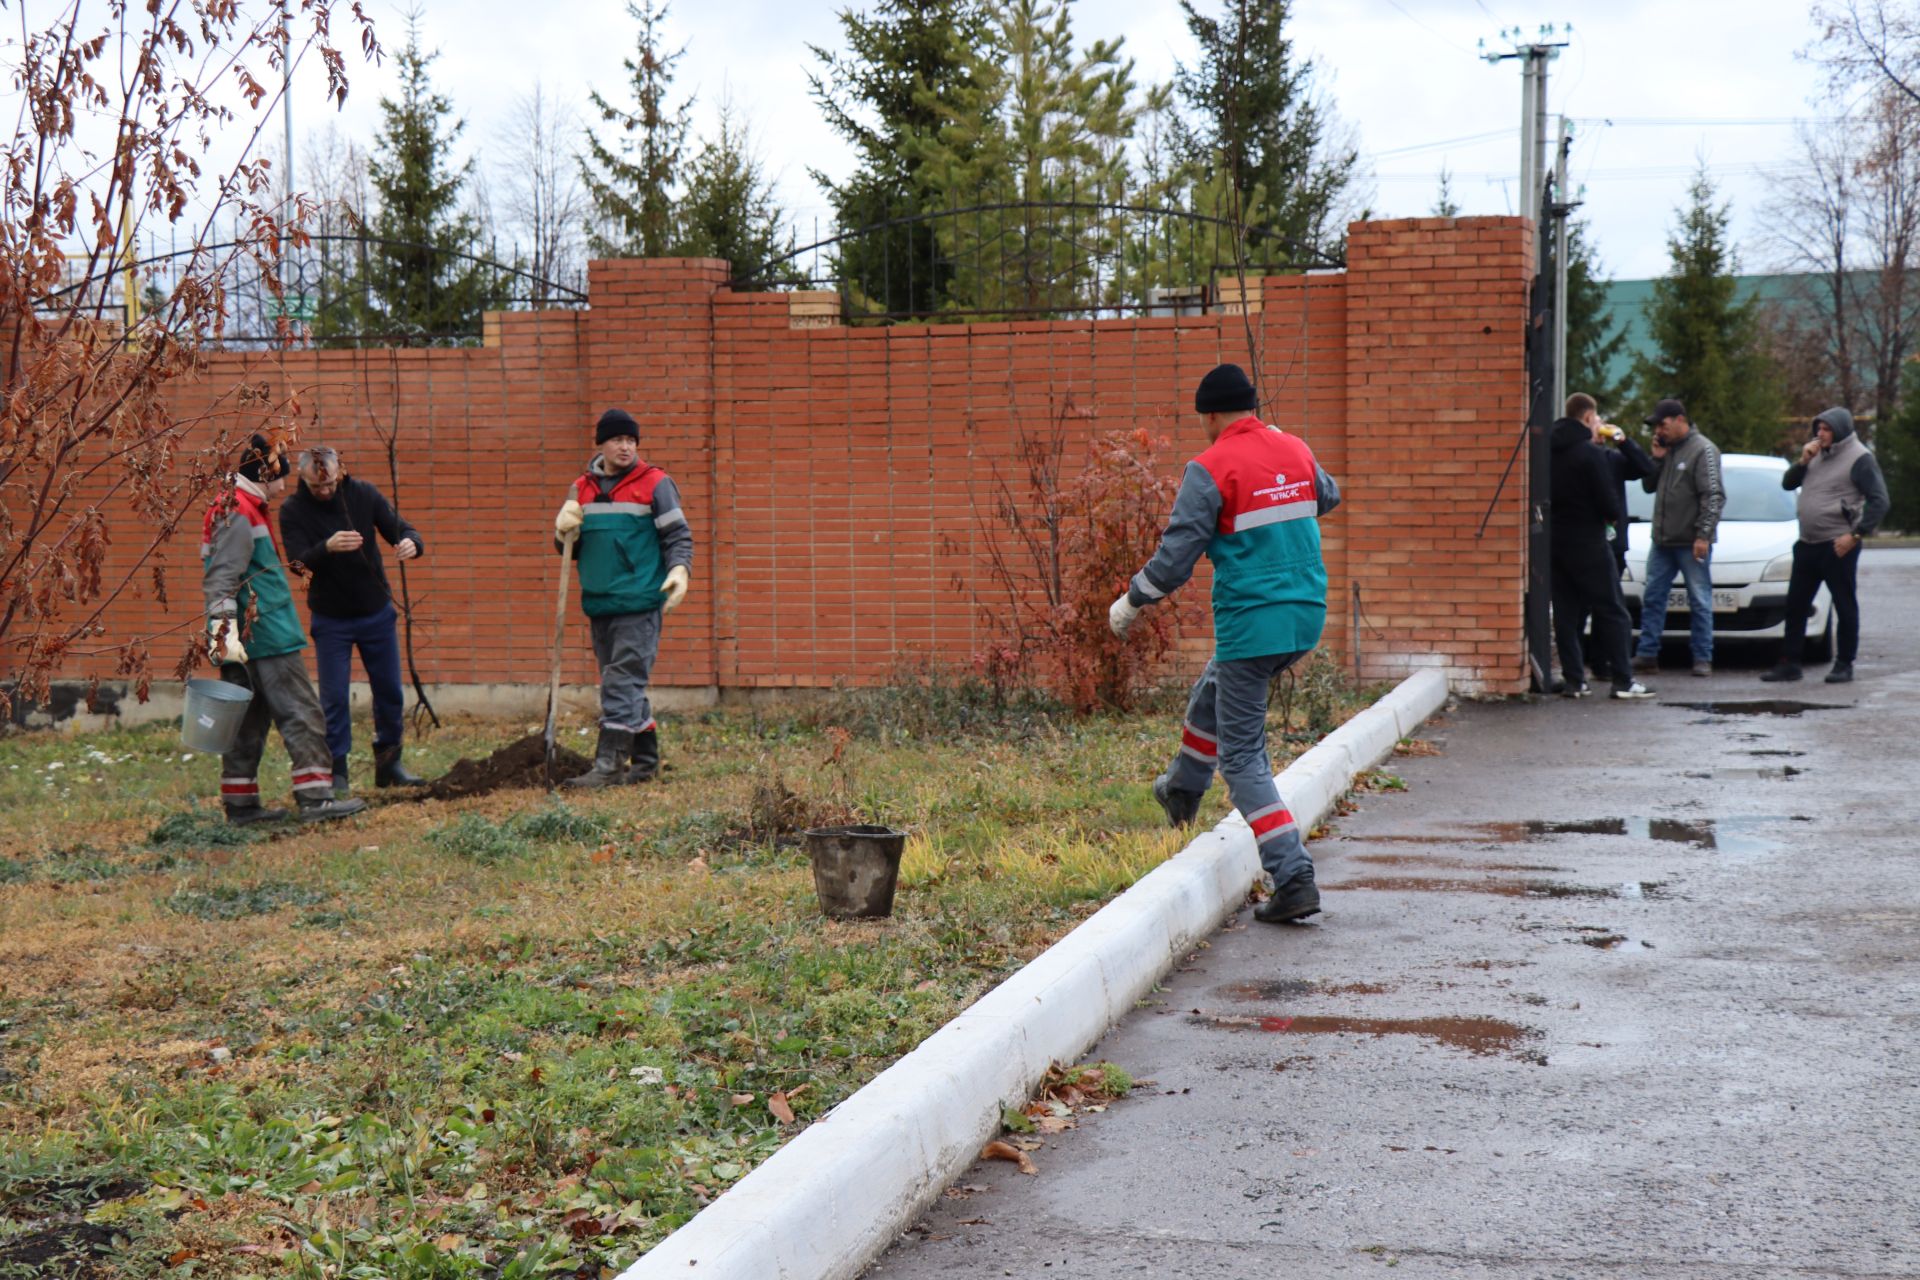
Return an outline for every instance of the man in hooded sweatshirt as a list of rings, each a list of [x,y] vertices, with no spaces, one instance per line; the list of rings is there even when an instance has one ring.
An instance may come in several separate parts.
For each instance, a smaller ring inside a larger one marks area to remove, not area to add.
[[[651,669],[657,653],[663,614],[679,605],[688,589],[694,544],[674,481],[666,472],[639,459],[637,423],[626,411],[616,408],[605,411],[596,425],[597,452],[555,519],[556,540],[578,530],[577,557],[583,609],[590,621],[594,651],[600,667],[602,712],[593,768],[565,785],[593,789],[645,781],[657,775],[660,759],[656,725],[648,696]]]
[[[1174,827],[1190,825],[1218,767],[1234,805],[1252,830],[1261,864],[1274,881],[1274,893],[1253,914],[1265,924],[1302,920],[1321,910],[1313,867],[1297,824],[1275,787],[1265,738],[1269,683],[1315,648],[1324,625],[1327,583],[1317,522],[1341,501],[1335,481],[1319,466],[1305,442],[1261,421],[1255,388],[1240,366],[1222,363],[1203,377],[1194,399],[1212,444],[1187,465],[1169,523],[1153,557],[1110,608],[1110,628],[1123,636],[1142,611],[1186,583],[1204,553],[1214,564],[1212,599],[1216,652],[1191,690],[1180,747],[1152,790]]]
[[[1838,619],[1835,658],[1826,683],[1851,682],[1860,639],[1856,579],[1861,541],[1874,532],[1889,510],[1890,500],[1878,462],[1859,439],[1849,409],[1836,407],[1814,419],[1815,430],[1798,461],[1783,474],[1782,488],[1799,491],[1797,506],[1799,537],[1794,546],[1786,609],[1783,653],[1776,666],[1761,676],[1762,681],[1799,681],[1807,620],[1819,585],[1826,584]]]
[[[269,725],[277,727],[292,760],[292,786],[301,822],[314,822],[347,816],[367,808],[363,799],[335,798],[324,716],[300,654],[307,642],[272,531],[267,504],[285,486],[285,452],[257,433],[245,448],[230,491],[219,493],[204,515],[202,553],[209,657],[219,666],[222,681],[251,689],[253,695],[233,743],[222,757],[221,797],[229,824],[240,825],[287,819],[289,811],[261,807],[257,777]]]
[[[1614,699],[1645,699],[1655,695],[1632,677],[1630,619],[1619,587],[1619,571],[1609,541],[1610,527],[1625,522],[1619,495],[1620,485],[1604,451],[1596,442],[1600,422],[1596,400],[1585,393],[1574,393],[1565,404],[1565,415],[1551,428],[1551,572],[1554,621],[1566,695],[1581,698],[1589,692],[1581,633],[1585,618],[1591,613],[1595,644],[1608,669]]]

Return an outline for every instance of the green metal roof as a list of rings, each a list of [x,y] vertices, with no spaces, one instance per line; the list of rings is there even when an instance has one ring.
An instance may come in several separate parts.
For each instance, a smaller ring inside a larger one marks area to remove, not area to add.
[[[1631,373],[1636,357],[1655,355],[1644,311],[1653,298],[1653,279],[1611,281],[1607,284],[1604,316],[1625,332],[1627,341],[1606,371],[1610,382],[1624,382]],[[1814,308],[1824,278],[1804,273],[1746,275],[1735,277],[1737,302],[1758,296],[1767,303],[1792,308]]]

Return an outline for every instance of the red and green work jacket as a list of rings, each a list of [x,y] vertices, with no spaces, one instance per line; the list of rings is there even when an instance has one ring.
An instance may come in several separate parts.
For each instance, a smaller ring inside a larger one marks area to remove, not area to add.
[[[1225,428],[1212,445],[1187,465],[1169,524],[1153,557],[1129,583],[1129,600],[1142,608],[1186,583],[1203,553],[1215,566],[1212,599],[1217,660],[1224,661],[1309,650],[1317,644],[1325,622],[1327,582],[1317,521],[1341,501],[1336,483],[1317,463],[1305,442],[1250,415]]]
[[[590,618],[653,611],[661,608],[665,575],[675,565],[692,566],[693,540],[674,482],[664,470],[641,461],[622,473],[609,474],[598,455],[574,485],[572,495],[584,511],[577,549],[583,609]]]
[[[260,659],[298,652],[308,644],[275,541],[264,500],[239,480],[229,502],[224,494],[209,505],[203,520],[203,591],[208,617],[235,619],[240,638],[251,659]]]

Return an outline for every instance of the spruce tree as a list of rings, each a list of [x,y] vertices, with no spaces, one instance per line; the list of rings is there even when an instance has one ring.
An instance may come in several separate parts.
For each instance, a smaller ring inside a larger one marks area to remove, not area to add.
[[[1193,163],[1207,173],[1224,172],[1228,191],[1244,205],[1257,195],[1264,209],[1257,228],[1276,243],[1256,256],[1275,257],[1305,250],[1336,251],[1344,240],[1344,226],[1335,225],[1340,199],[1353,182],[1359,155],[1349,146],[1328,147],[1328,120],[1312,94],[1313,63],[1297,59],[1285,31],[1291,0],[1226,0],[1219,17],[1202,13],[1192,0],[1180,0],[1187,26],[1201,48],[1198,63],[1178,69],[1175,84],[1191,117],[1185,146]]]
[[[951,265],[939,253],[932,224],[909,221],[927,211],[918,179],[919,161],[907,145],[910,139],[933,134],[941,124],[940,104],[951,101],[957,88],[971,84],[969,51],[981,42],[987,28],[980,0],[882,0],[865,16],[847,8],[838,15],[847,46],[841,54],[810,46],[822,69],[809,75],[811,94],[833,131],[854,148],[859,161],[853,174],[841,184],[814,170],[812,177],[827,192],[843,233],[883,228],[842,242],[838,250],[838,272],[865,306],[893,312],[927,313],[936,308],[952,276]]]
[[[1606,305],[1607,282],[1600,279],[1601,265],[1586,222],[1570,222],[1568,229],[1566,384],[1569,391],[1590,393],[1608,415],[1621,411],[1627,383],[1608,379],[1608,370],[1626,345],[1626,332],[1609,316]]]
[[[392,344],[411,345],[470,339],[480,333],[484,310],[503,304],[504,289],[498,272],[476,258],[484,254],[475,217],[461,207],[472,172],[472,160],[455,166],[452,150],[465,122],[453,118],[451,101],[434,90],[428,69],[439,54],[421,48],[417,16],[409,18],[408,39],[395,58],[400,80],[398,98],[381,98],[382,125],[367,167],[375,211],[365,227],[368,236],[351,271],[345,307],[319,327],[323,340],[331,329]]]
[[[1736,302],[1736,257],[1727,239],[1731,204],[1716,204],[1713,184],[1703,168],[1690,185],[1688,206],[1681,210],[1668,246],[1673,267],[1668,275],[1655,281],[1646,312],[1655,353],[1636,362],[1634,381],[1639,402],[1647,408],[1659,397],[1678,396],[1687,405],[1689,419],[1726,451],[1768,451],[1779,447],[1783,433],[1782,400],[1775,369],[1765,354],[1755,301]]]
[[[1444,163],[1439,173],[1438,190],[1435,203],[1429,216],[1451,218],[1460,217],[1460,207],[1454,199],[1451,190],[1451,175]]]
[[[1911,533],[1920,532],[1920,361],[1910,357],[1902,366],[1902,390],[1897,411],[1875,425],[1875,450],[1887,483],[1892,505],[1885,524],[1888,529]]]
[[[750,132],[729,102],[721,102],[715,134],[702,141],[686,173],[686,190],[676,209],[676,238],[670,250],[672,256],[727,259],[737,273],[753,273],[761,283],[793,283],[798,273],[790,262],[765,271],[769,260],[792,251],[792,237],[783,230],[785,218],[753,147]]]
[[[589,100],[604,122],[618,127],[611,144],[587,131],[587,154],[580,159],[581,176],[599,223],[589,234],[589,249],[595,256],[666,256],[675,237],[674,201],[686,144],[691,102],[670,111],[667,106],[674,70],[685,49],[667,53],[661,50],[661,32],[669,7],[652,0],[629,1],[627,11],[639,23],[635,56],[622,62],[630,75],[631,111],[614,105],[595,90]]]

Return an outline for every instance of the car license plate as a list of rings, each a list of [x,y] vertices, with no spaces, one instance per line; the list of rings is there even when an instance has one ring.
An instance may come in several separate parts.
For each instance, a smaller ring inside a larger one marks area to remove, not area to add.
[[[1716,589],[1713,593],[1713,612],[1718,613],[1727,613],[1736,612],[1739,607],[1737,591]],[[1685,589],[1675,589],[1670,592],[1668,606],[1670,612],[1676,611],[1685,612],[1688,608],[1688,598]]]

